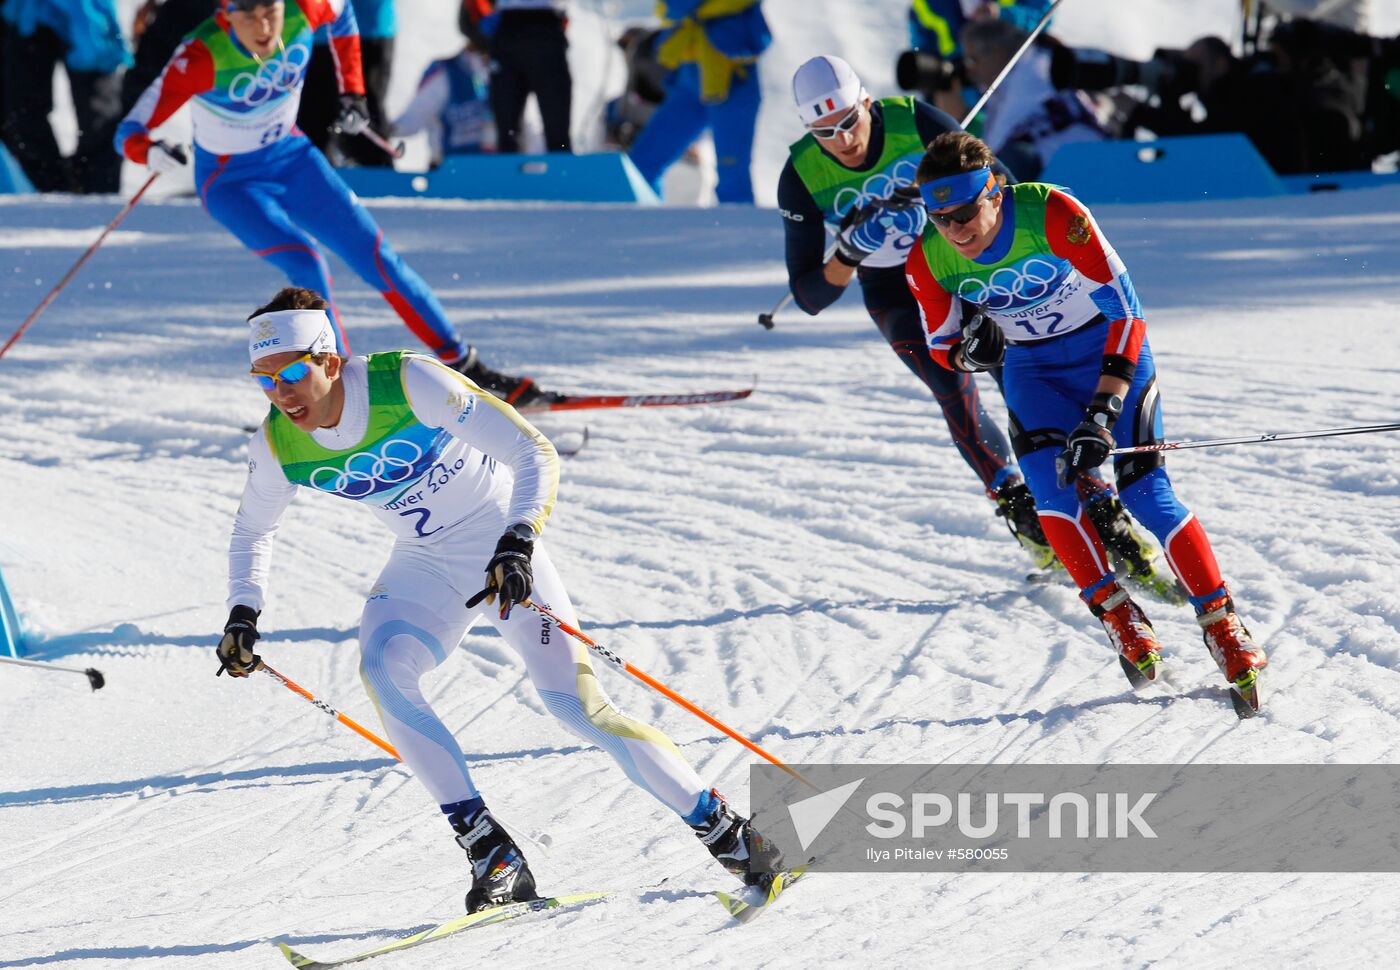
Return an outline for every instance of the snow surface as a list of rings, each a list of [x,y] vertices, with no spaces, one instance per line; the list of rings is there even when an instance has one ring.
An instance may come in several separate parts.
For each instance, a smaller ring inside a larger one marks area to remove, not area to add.
[[[1068,585],[1027,586],[1027,564],[951,446],[933,403],[877,336],[854,296],[813,320],[787,310],[771,334],[753,320],[783,292],[780,227],[772,211],[411,203],[376,205],[376,216],[492,362],[570,390],[679,392],[759,383],[743,404],[552,417],[539,423],[565,444],[589,428],[590,444],[566,465],[550,546],[588,628],[599,640],[793,762],[1391,762],[1400,756],[1400,437],[1379,435],[1184,452],[1169,459],[1183,496],[1207,525],[1249,624],[1270,649],[1273,696],[1260,720],[1236,722],[1187,608],[1147,607],[1179,672],[1180,694],[1131,694],[1103,638]],[[465,865],[433,803],[405,770],[270,679],[216,680],[212,645],[223,622],[226,538],[243,480],[244,432],[265,404],[244,376],[241,318],[282,283],[189,201],[143,204],[0,365],[0,562],[42,658],[104,671],[109,686],[93,695],[79,676],[0,666],[1,968],[280,967],[275,938],[322,956],[352,952],[459,912]],[[1237,966],[1242,957],[1292,966],[1387,965],[1395,942],[1392,877],[1335,875],[983,875],[813,876],[757,927],[740,930],[704,892],[729,883],[682,825],[552,722],[497,636],[476,631],[428,682],[428,695],[464,745],[479,784],[515,829],[553,843],[526,846],[541,885],[554,892],[618,888],[611,901],[381,959],[383,970],[475,966]],[[1100,220],[1125,257],[1148,309],[1171,438],[1189,438],[1391,421],[1400,356],[1392,338],[1400,281],[1400,189],[1282,199],[1101,209]],[[365,725],[379,726],[357,680],[358,609],[391,543],[365,511],[315,495],[297,500],[279,538],[263,644],[268,661]],[[6,336],[112,213],[104,200],[0,200],[7,247],[0,291]],[[647,689],[602,672],[619,703],[668,731],[703,775],[746,806],[748,753]],[[360,352],[413,343],[380,299],[339,266],[340,306]]]
[[[1236,723],[1187,609],[1147,604],[1177,669],[1182,693],[1130,694],[1102,637],[1068,586],[1027,586],[1025,562],[951,446],[934,404],[877,336],[854,295],[814,320],[788,309],[770,334],[753,323],[783,292],[780,225],[771,211],[376,203],[385,230],[492,362],[570,390],[680,392],[760,383],[741,405],[551,417],[539,424],[565,446],[589,429],[590,444],[567,464],[550,546],[590,633],[789,761],[954,762],[1387,763],[1400,756],[1400,437],[1378,435],[1184,452],[1169,459],[1180,493],[1207,525],[1248,620],[1273,657],[1268,711],[1256,722]],[[243,480],[244,432],[264,405],[243,374],[241,319],[282,283],[189,201],[144,201],[0,365],[0,565],[43,659],[104,670],[109,686],[93,695],[80,676],[0,666],[0,968],[285,967],[270,941],[283,938],[319,957],[355,952],[460,912],[464,862],[431,800],[404,769],[269,679],[215,680],[212,646],[223,623],[226,538]],[[611,901],[380,959],[378,967],[707,966],[1193,967],[1389,965],[1396,942],[1393,877],[1348,875],[815,875],[757,927],[739,930],[705,893],[730,883],[681,825],[552,722],[498,636],[475,630],[426,687],[496,809],[523,834],[534,871],[549,892],[618,888]],[[1097,210],[1147,305],[1172,439],[1389,422],[1400,359],[1392,337],[1400,283],[1400,188],[1309,197]],[[265,627],[267,659],[353,718],[378,728],[357,676],[357,614],[390,543],[366,513],[318,495],[297,501],[280,536]],[[767,0],[776,40],[762,67],[766,94],[755,169],[760,198],[769,201],[793,122],[783,93],[792,67],[814,52],[840,52],[883,94],[904,41],[903,0]],[[7,336],[115,212],[111,200],[0,199],[0,340]],[[1061,38],[1134,56],[1235,28],[1239,4],[1222,0],[1068,1],[1056,23]],[[668,731],[704,776],[746,806],[748,753],[656,695],[609,672],[599,673],[619,703]],[[402,104],[423,65],[456,46],[447,3],[417,5],[401,36],[392,104]],[[338,297],[359,352],[414,343],[383,302],[337,262]],[[572,56],[605,64],[601,26],[649,15],[649,1],[579,3]],[[1378,33],[1400,30],[1400,4],[1378,3]]]

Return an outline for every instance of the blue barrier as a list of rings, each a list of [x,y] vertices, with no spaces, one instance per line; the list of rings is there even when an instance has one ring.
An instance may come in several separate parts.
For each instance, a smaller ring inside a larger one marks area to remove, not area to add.
[[[20,622],[4,582],[3,574],[0,574],[0,654],[18,658],[23,655],[23,640]]]
[[[560,153],[539,155],[493,154],[450,156],[439,169],[424,173],[403,173],[387,169],[349,168],[338,171],[356,194],[364,198],[383,197],[458,198],[467,199],[521,201],[615,202],[655,205],[661,201],[624,154],[614,152],[577,155]]]
[[[1281,180],[1291,192],[1306,194],[1324,192],[1371,188],[1400,184],[1400,172],[1380,173],[1373,173],[1369,171],[1350,171],[1348,172],[1316,173],[1281,176]]]
[[[1266,197],[1288,194],[1290,190],[1243,134],[1222,134],[1162,138],[1151,142],[1113,141],[1074,143],[1059,148],[1039,181],[1065,185],[1088,204],[1199,201],[1214,199]]]
[[[16,160],[4,145],[0,143],[0,194],[29,194],[35,191]]]

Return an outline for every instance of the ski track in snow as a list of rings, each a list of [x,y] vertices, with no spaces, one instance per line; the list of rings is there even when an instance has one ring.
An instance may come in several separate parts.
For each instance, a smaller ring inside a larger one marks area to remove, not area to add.
[[[589,447],[568,462],[548,540],[586,626],[600,641],[790,761],[1073,763],[1389,762],[1400,753],[1400,612],[1392,587],[1400,565],[1400,436],[1374,435],[1174,453],[1168,461],[1183,497],[1208,527],[1247,621],[1271,650],[1269,706],[1259,720],[1237,723],[1187,609],[1146,602],[1173,664],[1175,686],[1131,694],[1101,634],[1067,584],[1027,585],[1028,565],[951,446],[933,403],[880,340],[853,296],[813,320],[789,309],[767,334],[753,320],[782,290],[780,225],[773,211],[418,205],[377,207],[387,232],[493,364],[568,390],[677,392],[759,384],[742,404],[540,417],[547,434],[591,430]],[[226,537],[242,484],[244,432],[266,405],[244,377],[242,318],[282,283],[186,201],[143,205],[0,365],[0,564],[44,658],[103,669],[109,686],[93,695],[79,677],[0,669],[3,858],[0,968],[279,967],[271,939],[321,956],[356,951],[459,912],[465,863],[425,791],[401,768],[268,678],[215,680],[212,645],[222,624]],[[388,969],[584,964],[719,966],[1227,966],[1271,956],[1293,966],[1333,966],[1390,952],[1393,879],[1366,875],[1080,874],[812,876],[755,929],[737,929],[706,892],[729,884],[681,824],[629,786],[608,759],[554,726],[499,637],[475,630],[427,686],[493,805],[525,838],[548,832],[552,846],[526,845],[541,886],[556,892],[619,888],[615,898],[376,961]],[[1147,309],[1171,439],[1387,422],[1399,360],[1390,332],[1400,287],[1400,189],[1283,200],[1101,209],[1099,219],[1126,259]],[[262,653],[279,669],[367,726],[378,727],[357,679],[357,613],[391,544],[363,510],[315,496],[298,498],[278,540]],[[6,321],[22,319],[111,212],[103,201],[3,199],[0,220],[13,239],[0,289]],[[702,773],[745,806],[750,755],[659,697],[608,672],[599,675],[622,707],[665,728]],[[413,343],[382,301],[337,263],[338,299],[359,352]]]

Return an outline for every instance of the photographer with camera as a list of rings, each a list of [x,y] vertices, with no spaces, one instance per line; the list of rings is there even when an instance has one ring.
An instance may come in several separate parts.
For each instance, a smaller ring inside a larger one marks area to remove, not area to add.
[[[1146,102],[1121,90],[1115,98],[1123,136],[1131,138],[1138,127],[1162,136],[1235,132],[1244,134],[1274,170],[1282,175],[1307,171],[1307,134],[1299,123],[1299,105],[1288,79],[1263,57],[1237,58],[1226,42],[1214,36],[1197,39],[1184,51],[1159,49],[1150,61],[1139,63],[1100,52],[1061,48],[1055,52],[1051,70],[1052,82],[1060,89],[1111,90],[1131,86],[1145,88],[1157,103]],[[1193,93],[1206,113],[1205,119],[1197,121],[1181,102],[1187,93]]]
[[[919,93],[925,100],[956,117],[964,115],[973,102],[967,98],[965,89],[970,87],[963,63],[963,51],[960,41],[966,25],[976,22],[1000,21],[1024,34],[1030,33],[1053,4],[1053,0],[913,0],[908,17],[912,49],[901,54],[897,67],[898,83],[902,89]]]
[[[1040,45],[1029,48],[1007,75],[983,109],[982,139],[1019,180],[1035,180],[1062,144],[1100,140],[1106,137],[1084,92],[1074,90],[1056,91],[1050,80],[1051,52]],[[962,35],[965,68],[969,80],[979,89],[986,90],[1015,56],[1028,35],[1003,19],[977,20],[967,24]]]

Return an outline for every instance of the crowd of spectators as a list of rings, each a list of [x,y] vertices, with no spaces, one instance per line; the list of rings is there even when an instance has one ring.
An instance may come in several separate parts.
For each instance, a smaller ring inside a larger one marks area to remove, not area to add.
[[[1020,179],[1036,179],[1064,143],[1114,138],[1228,132],[1244,133],[1276,171],[1284,174],[1369,169],[1377,158],[1400,150],[1400,40],[1371,37],[1370,0],[1262,0],[1242,39],[1203,36],[1181,51],[1162,49],[1146,63],[1067,47],[1053,39],[1053,24],[1020,56],[1021,45],[1051,11],[1052,0],[913,0],[907,12],[912,46],[899,61],[899,83],[959,119],[1007,67],[998,89],[970,125]],[[39,191],[115,192],[121,161],[109,148],[116,123],[157,75],[183,36],[220,7],[222,0],[145,0],[135,14],[128,51],[112,0],[0,0],[0,107],[0,138]],[[385,110],[397,29],[394,0],[350,0],[357,18],[371,125],[388,136],[428,132],[434,166],[455,153],[572,150],[572,83],[567,56],[568,0],[460,0],[461,52],[430,64],[410,104],[392,120]],[[752,202],[751,157],[759,101],[758,60],[772,39],[758,0],[662,0],[660,25],[630,26],[618,40],[629,68],[626,91],[607,105],[605,146],[627,152],[645,179],[659,188],[661,175],[707,132],[715,144],[720,202]],[[331,53],[321,41],[308,67],[297,124],[337,166],[389,166],[389,156],[364,138],[341,136],[333,129],[338,107]],[[49,76],[60,63],[67,73],[78,128],[76,150],[64,157],[51,129],[52,86],[28,81]],[[534,97],[544,131],[527,132],[523,120],[530,97]]]
[[[1400,150],[1400,40],[1370,37],[1370,0],[1260,0],[1236,45],[1216,36],[1200,37],[1183,50],[1159,49],[1149,61],[1137,62],[1100,51],[1071,49],[1053,39],[1053,24],[1017,62],[971,126],[1020,179],[1035,179],[1059,147],[1071,141],[1234,132],[1244,134],[1277,173],[1291,174],[1371,169],[1376,160]],[[909,13],[912,49],[899,60],[899,82],[957,117],[990,85],[1050,9],[1048,0],[914,0]]]

